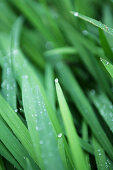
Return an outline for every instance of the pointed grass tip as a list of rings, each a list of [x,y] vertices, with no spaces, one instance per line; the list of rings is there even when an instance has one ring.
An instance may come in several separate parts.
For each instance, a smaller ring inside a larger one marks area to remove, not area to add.
[[[76,12],[71,11],[69,12],[75,16],[78,16],[78,12]]]
[[[55,83],[58,83],[58,78],[56,78],[55,81]]]

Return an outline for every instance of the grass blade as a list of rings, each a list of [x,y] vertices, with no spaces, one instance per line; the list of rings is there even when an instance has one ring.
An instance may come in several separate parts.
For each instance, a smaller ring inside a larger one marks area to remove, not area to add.
[[[86,21],[92,24],[106,32],[112,35],[113,37],[113,29],[104,24],[101,23],[101,22],[91,18],[83,15],[77,12],[70,12],[75,16],[81,18],[81,19]]]
[[[57,70],[58,72],[62,82],[65,88],[68,92],[72,98],[74,102],[81,114],[84,118],[87,123],[90,127],[92,131],[100,143],[108,154],[111,159],[113,159],[113,151],[112,153],[113,148],[108,138],[98,121],[97,117],[96,117],[94,112],[82,90],[76,80],[73,76],[70,70],[67,66],[62,63],[59,63],[59,65],[57,65]],[[69,87],[71,88],[68,88]]]
[[[37,157],[39,161],[39,164],[42,169],[57,169],[64,169],[62,164],[58,150],[57,141],[56,142],[55,132],[53,128],[53,126],[48,115],[48,114],[45,103],[44,102],[43,97],[37,84],[36,86],[33,82],[32,78],[27,77],[23,77],[22,88],[22,92],[23,104],[27,121],[28,126],[35,151],[36,151]],[[30,83],[30,82],[32,82],[31,86]]]
[[[86,169],[86,164],[84,154],[80,146],[80,145],[77,133],[75,129],[74,124],[72,120],[71,114],[67,104],[64,97],[63,93],[60,86],[58,82],[58,79],[55,79],[55,82],[57,94],[58,100],[60,107],[61,112],[63,121],[64,121],[64,124],[67,136],[71,150],[71,151],[73,158],[74,163],[76,168],[78,169],[76,170],[82,169],[86,170],[87,168]],[[79,153],[79,157],[78,155]],[[81,163],[82,161],[82,165]]]

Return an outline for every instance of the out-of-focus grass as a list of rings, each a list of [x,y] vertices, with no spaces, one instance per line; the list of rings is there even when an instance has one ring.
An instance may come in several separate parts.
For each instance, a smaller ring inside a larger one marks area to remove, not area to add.
[[[113,54],[112,50],[113,38],[113,26],[112,22],[113,17],[112,13],[113,5],[112,1],[84,0],[39,0],[0,0],[0,7],[0,81],[1,85],[0,104],[0,170],[14,169],[23,170],[35,170],[39,169],[46,170],[51,170],[55,169],[64,170],[69,170],[73,169],[80,170],[86,169],[87,170],[95,169],[104,170],[113,169],[113,93],[112,81],[113,75]]]

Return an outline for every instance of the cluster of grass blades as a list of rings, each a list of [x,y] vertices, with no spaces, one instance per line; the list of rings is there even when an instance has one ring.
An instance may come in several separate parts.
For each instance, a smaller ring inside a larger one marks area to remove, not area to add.
[[[112,13],[113,5],[112,1],[84,0],[52,0],[1,0],[0,3],[0,86],[1,90],[0,95],[0,170],[82,170],[113,170],[113,84],[113,52],[112,48],[113,40],[113,17]]]

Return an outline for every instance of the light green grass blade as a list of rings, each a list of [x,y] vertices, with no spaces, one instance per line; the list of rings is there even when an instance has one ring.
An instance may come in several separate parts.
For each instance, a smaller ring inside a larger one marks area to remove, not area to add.
[[[68,169],[67,163],[65,150],[64,145],[62,134],[61,132],[59,135],[58,133],[58,146],[59,152],[61,156],[61,158],[64,164],[66,169]]]
[[[110,158],[113,159],[113,151],[112,153],[113,148],[107,136],[99,123],[99,122],[94,112],[82,90],[75,78],[73,76],[70,70],[67,66],[62,63],[59,63],[57,66],[57,70],[59,74],[60,80],[62,81],[63,85],[68,92],[72,98],[73,101],[77,107],[81,114],[84,118],[87,123],[90,127],[95,136],[106,151]]]
[[[69,54],[67,55],[72,54],[76,54],[77,52],[77,50],[73,47],[60,47],[62,48],[57,48],[50,50],[46,51],[45,54],[47,56],[58,55],[59,54],[60,55]]]
[[[34,149],[36,152],[38,160],[39,160],[40,166],[42,169],[46,169],[50,170],[55,169],[64,169],[62,164],[58,150],[57,142],[54,129],[53,130],[53,126],[48,115],[47,109],[42,95],[38,86],[39,85],[35,85],[35,81],[33,84],[33,79],[30,77],[23,77],[22,88],[22,92],[23,104],[25,112],[25,114],[27,122],[31,137],[31,139],[33,143]],[[30,84],[31,82],[31,86]]]
[[[100,114],[103,118],[112,132],[113,134],[113,106],[111,102],[104,93],[102,93],[98,95],[90,93],[90,97],[92,100],[94,104],[98,110]]]
[[[0,143],[0,155],[2,156],[7,160],[15,167],[19,170],[23,170],[22,169],[18,163],[11,154],[1,142]]]
[[[59,103],[62,116],[62,117],[64,124],[66,132],[70,147],[73,158],[74,163],[76,168],[78,169],[76,170],[83,170],[81,169],[87,170],[86,165],[84,154],[80,146],[78,135],[74,126],[74,123],[73,123],[70,111],[66,102],[62,91],[60,86],[58,82],[58,79],[55,79],[56,90],[57,92],[58,101]],[[82,165],[81,163],[82,161]]]
[[[81,18],[81,19],[86,21],[92,24],[106,32],[112,35],[113,37],[113,29],[104,24],[101,23],[101,22],[91,18],[83,15],[77,12],[70,12],[75,16]]]
[[[103,149],[94,137],[93,137],[92,141],[93,143],[94,151],[96,162],[98,169],[99,170],[108,170],[108,166],[105,153]]]

